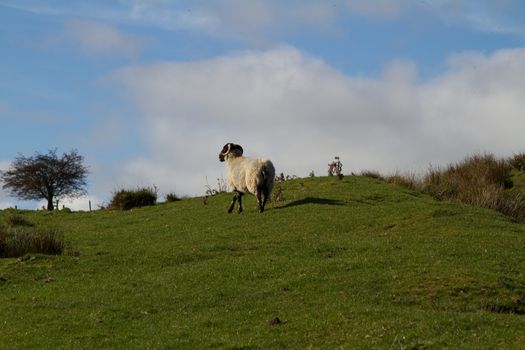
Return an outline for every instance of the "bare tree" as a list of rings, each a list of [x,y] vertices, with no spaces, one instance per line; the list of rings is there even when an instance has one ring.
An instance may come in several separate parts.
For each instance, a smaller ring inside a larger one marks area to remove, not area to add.
[[[54,207],[54,200],[66,197],[79,197],[86,193],[85,188],[87,184],[86,178],[88,172],[87,168],[83,165],[83,157],[75,150],[65,153],[59,158],[56,150],[51,150],[46,154],[36,153],[31,157],[26,157],[20,154],[15,159],[8,170],[0,172],[0,178],[3,182],[3,188],[9,191],[12,196],[27,200],[32,200],[47,199],[47,210],[53,211]]]

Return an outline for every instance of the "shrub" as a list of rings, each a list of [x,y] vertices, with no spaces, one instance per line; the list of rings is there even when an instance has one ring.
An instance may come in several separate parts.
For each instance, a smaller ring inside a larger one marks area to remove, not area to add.
[[[525,222],[525,192],[508,192],[503,195],[503,198],[499,204],[498,209],[502,213],[515,219],[521,222]]]
[[[62,254],[66,245],[62,234],[55,229],[49,228],[43,228],[16,227],[0,226],[0,258],[8,258],[19,257],[29,253],[41,254],[58,255]]]
[[[505,191],[513,186],[511,178],[511,170],[517,166],[512,165],[512,161],[497,158],[491,154],[478,154],[467,157],[462,161],[444,168],[431,166],[421,181],[413,174],[402,175],[396,174],[387,178],[387,182],[399,185],[428,194],[437,199],[454,201],[490,209],[496,210],[521,222],[525,222],[525,192],[521,190]],[[375,177],[375,173],[363,171],[362,176]],[[520,159],[516,155],[513,159]]]
[[[123,189],[119,191],[114,193],[111,201],[107,208],[117,210],[129,210],[133,208],[145,206],[155,205],[157,200],[157,194],[156,189],[147,187],[146,187],[135,190],[125,190]]]
[[[509,161],[510,165],[516,170],[521,171],[525,171],[525,152],[521,153],[515,154],[514,155]]]
[[[492,203],[496,201],[495,197],[501,196],[503,190],[512,186],[511,175],[511,167],[509,163],[502,159],[496,159],[494,155],[490,154],[483,154],[468,157],[464,160],[445,169],[435,168],[431,167],[423,180],[424,191],[438,199],[445,200],[449,199],[480,206],[489,207],[488,203]]]
[[[362,172],[361,170],[360,176],[367,177],[375,179],[384,180],[383,176],[377,171],[373,170],[363,170]]]
[[[207,177],[206,178],[206,190],[205,192],[206,196],[214,196],[218,194],[227,192],[228,188],[228,186],[225,179],[221,176],[220,178],[217,178],[217,188],[213,188],[209,185]]]
[[[431,167],[423,180],[423,192],[427,193],[440,200],[450,200],[495,210],[520,221],[525,221],[525,193],[518,191],[504,191],[512,187],[511,174],[512,167],[511,162],[496,158],[491,154],[469,156],[463,161],[443,169]]]
[[[179,201],[180,199],[176,194],[172,193],[166,195],[166,202],[172,202]]]

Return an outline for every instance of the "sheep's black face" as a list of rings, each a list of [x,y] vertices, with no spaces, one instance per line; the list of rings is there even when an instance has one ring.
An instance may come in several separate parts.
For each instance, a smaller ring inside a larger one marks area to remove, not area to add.
[[[219,155],[219,159],[221,162],[225,161],[226,156],[230,155],[228,154],[233,154],[235,157],[242,156],[243,152],[243,148],[239,145],[233,144],[234,143],[229,143],[224,146]]]

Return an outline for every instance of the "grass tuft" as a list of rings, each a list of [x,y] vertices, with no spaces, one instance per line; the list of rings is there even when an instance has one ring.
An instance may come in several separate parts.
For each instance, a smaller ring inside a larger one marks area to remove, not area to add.
[[[14,258],[22,256],[29,253],[56,255],[61,255],[66,247],[63,235],[56,229],[44,227],[35,228],[21,227],[23,226],[14,227],[4,226],[0,228],[0,258]]]
[[[423,191],[440,200],[449,200],[468,204],[480,207],[496,210],[515,219],[524,221],[525,217],[525,195],[522,191],[512,192],[506,192],[513,186],[512,179],[512,165],[504,159],[497,159],[493,154],[475,154],[456,164],[451,165],[444,169],[431,167],[423,180]]]
[[[514,188],[513,179],[518,177],[513,173],[519,167],[518,162],[514,162],[504,159],[498,159],[492,154],[474,154],[457,163],[443,168],[431,166],[425,175],[420,180],[414,173],[401,174],[397,173],[386,178],[386,182],[428,194],[438,200],[458,202],[498,211],[518,221],[525,222],[525,188]],[[515,159],[520,158],[515,155]]]
[[[505,159],[497,159],[493,154],[477,154],[468,157],[458,163],[450,165],[444,169],[431,167],[423,180],[424,191],[439,199],[450,199],[479,206],[493,208],[493,203],[495,203],[503,190],[512,187],[511,174],[512,167]]]
[[[415,173],[407,173],[405,174],[397,173],[395,174],[387,177],[386,180],[389,183],[401,186],[413,190],[421,190],[421,182],[417,177]]]
[[[12,214],[8,216],[7,216],[5,220],[5,224],[10,227],[23,226],[31,227],[35,225],[30,221],[23,217],[22,215],[18,214]]]

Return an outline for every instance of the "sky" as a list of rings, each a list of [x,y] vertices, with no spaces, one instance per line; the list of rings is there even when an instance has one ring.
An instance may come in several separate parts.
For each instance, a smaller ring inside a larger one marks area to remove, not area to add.
[[[443,166],[477,152],[489,152],[506,157],[525,150],[525,20],[525,2],[520,0],[302,0],[216,0],[212,1],[124,0],[0,0],[0,170],[7,170],[16,155],[29,156],[55,149],[61,154],[74,149],[84,156],[89,171],[87,196],[62,202],[75,210],[87,210],[89,200],[94,208],[107,204],[115,191],[155,185],[161,198],[169,192],[182,196],[203,196],[208,183],[212,188],[226,173],[225,164],[218,162],[218,153],[228,141],[242,145],[246,156],[259,156],[272,159],[278,173],[303,177],[312,172],[323,176],[335,155],[340,157],[345,174],[371,169],[388,175],[397,172],[423,173],[430,165]],[[0,188],[0,207],[39,208],[43,203],[21,201]]]

